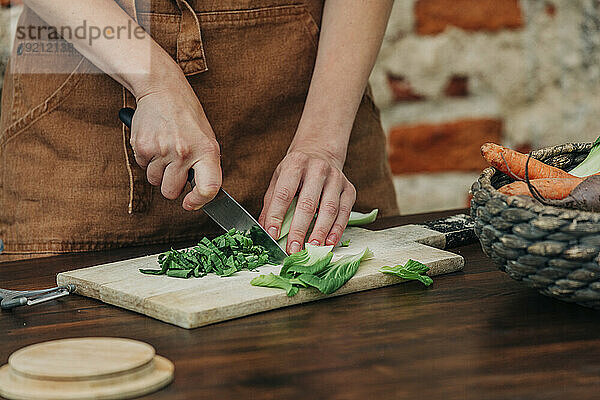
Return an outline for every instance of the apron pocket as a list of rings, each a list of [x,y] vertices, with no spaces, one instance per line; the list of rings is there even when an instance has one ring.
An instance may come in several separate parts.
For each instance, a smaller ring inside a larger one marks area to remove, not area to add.
[[[82,74],[88,72],[90,64],[69,43],[62,39],[46,38],[34,36],[28,37],[23,33],[21,37],[18,32],[11,57],[10,68],[7,72],[12,80],[13,86],[12,93],[4,94],[13,98],[6,103],[13,105],[10,110],[1,110],[11,114],[10,118],[4,119],[5,123],[0,134],[0,149],[38,120],[59,106],[70,93],[74,90],[81,79]],[[49,31],[47,24],[43,21],[29,8],[25,7],[19,21],[18,28],[33,27],[45,28],[44,33]]]

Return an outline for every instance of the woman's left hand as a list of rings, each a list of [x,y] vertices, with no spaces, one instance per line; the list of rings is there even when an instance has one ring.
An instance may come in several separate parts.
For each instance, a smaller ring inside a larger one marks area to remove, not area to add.
[[[343,161],[325,151],[295,149],[290,151],[276,168],[264,198],[264,203],[259,222],[273,238],[278,239],[284,217],[294,197],[298,194],[298,202],[289,232],[286,251],[290,254],[301,250],[305,242],[317,245],[335,245],[339,242],[349,219],[352,208],[356,199],[356,190],[342,172]],[[305,240],[306,235],[316,212],[317,218],[309,238]]]

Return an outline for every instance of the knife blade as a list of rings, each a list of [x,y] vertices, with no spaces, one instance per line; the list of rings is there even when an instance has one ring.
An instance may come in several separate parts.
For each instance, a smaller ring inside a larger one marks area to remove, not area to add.
[[[272,262],[281,263],[288,254],[279,245],[252,216],[249,212],[242,207],[237,201],[224,190],[220,188],[215,198],[204,205],[202,209],[210,218],[226,231],[228,231],[234,228],[240,231],[249,232],[254,243],[260,244],[266,248]],[[124,108],[119,111],[119,119],[131,130],[132,121],[135,110],[131,108]],[[195,187],[194,170],[191,168],[188,172],[188,181],[192,189]]]

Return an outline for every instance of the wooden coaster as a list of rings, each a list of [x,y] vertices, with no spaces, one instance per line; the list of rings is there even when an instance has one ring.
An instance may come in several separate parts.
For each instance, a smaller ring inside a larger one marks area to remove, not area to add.
[[[129,339],[100,337],[68,339],[46,342],[29,346],[17,351],[10,356],[8,364],[0,368],[0,395],[9,399],[43,399],[47,400],[94,399],[127,399],[154,392],[169,384],[173,380],[174,366],[170,361],[156,354],[153,347],[145,343]]]

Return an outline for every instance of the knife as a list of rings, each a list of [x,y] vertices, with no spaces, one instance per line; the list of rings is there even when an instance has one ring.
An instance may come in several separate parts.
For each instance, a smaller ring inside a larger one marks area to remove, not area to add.
[[[270,256],[270,261],[277,264],[281,263],[287,254],[279,245],[252,216],[249,212],[244,209],[239,203],[224,190],[220,188],[215,198],[204,205],[202,209],[210,218],[226,231],[230,231],[233,227],[239,231],[249,232],[254,243],[262,245],[266,248]],[[135,110],[131,108],[124,108],[119,111],[119,119],[131,130],[132,121]],[[193,189],[195,187],[194,170],[190,168],[187,180]]]

